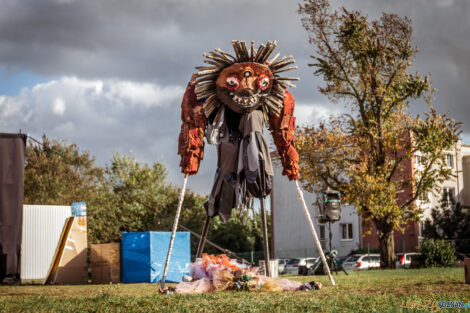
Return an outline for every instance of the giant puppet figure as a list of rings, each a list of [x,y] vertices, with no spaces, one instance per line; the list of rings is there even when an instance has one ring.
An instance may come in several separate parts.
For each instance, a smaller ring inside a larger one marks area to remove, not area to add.
[[[219,49],[204,54],[206,66],[195,68],[200,71],[194,74],[186,90],[182,103],[182,124],[179,138],[178,153],[181,157],[181,171],[188,175],[196,174],[203,156],[204,148],[204,135],[209,144],[217,145],[218,161],[213,185],[209,200],[205,205],[207,216],[206,223],[198,250],[198,257],[202,253],[209,220],[217,214],[223,222],[229,220],[232,209],[245,202],[247,197],[260,198],[262,211],[265,254],[265,260],[269,256],[267,240],[266,218],[264,204],[264,198],[271,193],[273,178],[273,170],[267,143],[263,133],[264,122],[268,125],[281,160],[284,174],[291,180],[299,179],[298,155],[294,147],[294,130],[295,126],[294,107],[294,99],[286,87],[296,87],[289,82],[298,78],[280,76],[285,72],[298,68],[291,65],[296,62],[291,56],[279,58],[279,53],[270,58],[276,46],[276,41],[270,42],[255,49],[252,41],[250,50],[244,41],[231,41],[236,55],[231,55]]]
[[[276,46],[276,42],[269,41],[255,50],[253,41],[249,50],[244,41],[232,41],[235,56],[218,49],[205,54],[204,62],[210,66],[196,67],[199,71],[193,75],[184,95],[181,114],[182,124],[179,138],[178,153],[181,157],[180,167],[185,176],[180,195],[160,288],[160,292],[167,292],[164,286],[188,177],[197,173],[204,153],[204,136],[209,144],[217,145],[218,161],[213,185],[209,199],[205,206],[207,217],[200,240],[196,257],[201,256],[210,220],[214,216],[218,215],[222,221],[227,221],[230,217],[232,209],[244,204],[247,198],[255,197],[260,200],[263,231],[265,264],[269,264],[269,251],[266,215],[264,199],[271,192],[273,179],[273,170],[266,140],[263,134],[263,124],[267,124],[272,135],[283,166],[282,174],[295,181],[297,192],[321,259],[331,283],[335,285],[323,252],[302,192],[298,183],[299,174],[298,155],[294,147],[294,131],[295,127],[294,106],[294,99],[286,87],[296,87],[289,82],[298,78],[281,76],[284,72],[296,69],[295,62],[291,56],[279,58],[279,53],[270,58]],[[269,277],[269,266],[265,266],[265,272]]]

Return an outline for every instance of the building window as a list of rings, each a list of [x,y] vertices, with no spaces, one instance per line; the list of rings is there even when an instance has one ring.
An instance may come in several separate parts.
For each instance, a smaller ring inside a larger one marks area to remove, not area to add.
[[[353,238],[353,231],[352,224],[350,223],[346,223],[344,224],[340,224],[341,234],[341,240],[352,240]]]
[[[326,238],[325,225],[319,225],[319,228],[320,240],[326,240]]]
[[[423,222],[419,222],[418,225],[418,238],[421,238],[419,239],[423,238],[423,232],[425,223]]]
[[[454,168],[454,156],[451,154],[447,154],[446,157],[446,166],[452,169]]]
[[[454,204],[455,202],[455,188],[443,188],[442,201],[443,206],[445,206],[447,207]]]

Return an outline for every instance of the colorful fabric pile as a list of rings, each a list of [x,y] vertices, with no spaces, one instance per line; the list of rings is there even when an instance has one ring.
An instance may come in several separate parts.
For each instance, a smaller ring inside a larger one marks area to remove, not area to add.
[[[175,288],[175,292],[180,294],[197,293],[203,293],[228,290],[251,291],[291,291],[302,290],[307,291],[321,288],[321,283],[315,282],[304,284],[299,282],[286,279],[275,279],[259,274],[259,268],[255,267],[249,267],[239,264],[234,260],[229,258],[224,254],[216,256],[214,255],[203,254],[202,258],[197,259],[191,266],[191,278],[178,284]]]

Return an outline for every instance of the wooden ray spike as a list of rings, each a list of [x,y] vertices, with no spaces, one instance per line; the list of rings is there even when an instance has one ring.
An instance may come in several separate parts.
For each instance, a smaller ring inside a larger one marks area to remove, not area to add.
[[[266,50],[261,60],[260,59],[260,63],[264,64],[272,53],[276,47],[275,41],[274,43],[271,43]]]
[[[219,49],[219,51],[214,51],[210,52],[215,56],[224,59],[226,62],[226,64],[233,64],[235,62],[235,58],[232,55],[225,53]]]
[[[278,85],[278,87],[282,90],[276,90],[271,92],[272,97],[278,99],[282,101],[286,96],[284,92],[285,87],[284,89],[281,85]]]
[[[231,62],[233,62],[237,59],[235,57],[230,54],[223,51],[219,48],[218,48],[214,50],[221,54],[225,56],[225,58],[226,56],[228,60],[229,58]]]
[[[218,62],[210,59],[206,59],[202,61],[207,64],[213,65],[219,68],[224,68],[226,65],[226,63]]]
[[[254,59],[254,42],[252,39],[251,43],[250,56],[250,61],[253,61]]]
[[[271,61],[270,67],[274,65],[278,64],[278,63],[288,59],[290,57],[284,56],[279,59],[280,60],[275,61],[275,60],[280,54],[278,53]]]
[[[220,69],[218,68],[212,68],[214,69],[202,70],[196,73],[197,76],[202,76],[215,73],[220,71]]]
[[[198,66],[194,68],[198,70],[200,71],[205,70],[219,69],[218,67],[214,66]]]
[[[282,72],[286,72],[291,70],[295,70],[298,69],[298,66],[291,66],[293,67],[284,68],[280,68],[276,70],[273,71],[273,74],[277,74]]]
[[[256,55],[255,62],[260,62],[258,61],[262,58],[265,48],[266,50],[266,46],[262,44],[258,49],[258,51]]]
[[[196,93],[199,93],[208,90],[215,90],[216,85],[214,83],[211,83],[207,84],[200,84],[196,85],[195,90]]]
[[[233,40],[232,41],[232,46],[233,46],[236,57],[236,60],[234,61],[238,62],[240,59],[240,55],[238,50],[237,41]]]
[[[215,81],[219,75],[218,73],[214,73],[216,74],[205,75],[200,77],[195,80],[195,84],[198,84],[202,82],[209,81]]]
[[[239,55],[238,62],[243,62],[244,57],[243,56],[243,50],[241,46],[240,41],[236,41],[236,45],[238,54]]]
[[[279,97],[276,97],[271,95],[267,97],[266,100],[269,101],[275,105],[279,107],[282,107],[283,105],[283,100],[278,98]]]
[[[280,113],[282,110],[283,106],[282,104],[278,104],[272,101],[267,99],[264,103],[270,110],[276,113]]]
[[[197,98],[198,101],[203,100],[201,99],[208,98],[214,96],[216,96],[216,94],[214,90],[206,90],[208,91],[203,91],[196,94]]]
[[[262,107],[266,107],[265,106],[269,109],[268,110],[275,112],[277,114],[281,113],[282,109],[283,108],[279,107],[272,103],[268,101],[267,101],[263,104],[266,104]]]
[[[231,60],[229,59],[225,56],[214,51],[210,51],[209,54],[214,57],[218,59],[224,60],[226,62],[230,62],[231,64]]]
[[[284,60],[280,60],[276,62],[272,65],[269,67],[273,70],[280,69],[278,68],[284,67],[288,65],[296,63],[295,62],[295,60],[293,58],[289,57]]]
[[[211,114],[216,108],[220,106],[220,104],[217,99],[217,97],[215,94],[208,97],[208,98],[203,105],[203,110],[206,117],[209,117]]]
[[[280,53],[277,53],[272,59],[268,61],[268,64],[271,65],[280,55]]]
[[[269,109],[269,104],[268,106],[265,102],[261,107],[263,112],[263,116],[266,123],[269,123],[269,119],[268,115],[270,110]]]
[[[272,93],[274,94],[281,93],[279,94],[284,94],[284,88],[281,86],[280,86],[278,82],[275,82],[273,85],[272,89]]]
[[[287,81],[282,81],[277,83],[279,83],[279,84],[285,88],[289,88],[288,87],[292,88],[296,88],[296,85],[293,84]]]
[[[205,53],[204,52],[204,57],[208,59],[211,59],[217,62],[227,65],[232,63],[228,60],[224,58],[217,56],[212,55]]]
[[[243,59],[244,57],[243,61],[245,62],[248,62],[249,60],[249,52],[247,48],[247,45],[245,41],[243,41],[241,42],[241,46],[243,53]]]
[[[298,81],[301,79],[298,77],[275,77],[274,79],[278,81],[284,81],[288,80],[293,81]]]
[[[243,62],[245,62],[249,60],[249,55],[246,43],[245,41],[240,41],[239,43],[241,51],[241,54],[243,58]]]

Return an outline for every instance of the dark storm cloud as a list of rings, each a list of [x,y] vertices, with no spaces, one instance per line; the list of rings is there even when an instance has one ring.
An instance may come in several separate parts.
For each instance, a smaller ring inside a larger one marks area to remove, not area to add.
[[[180,84],[187,79],[195,66],[202,63],[202,53],[216,47],[232,50],[229,42],[233,39],[255,40],[258,44],[270,39],[278,40],[280,53],[292,54],[306,63],[306,36],[301,27],[296,12],[297,6],[296,2],[276,1],[169,1],[88,1],[49,1],[27,0],[5,2],[0,14],[0,38],[2,45],[0,52],[0,62],[9,66],[31,69],[38,73],[55,77],[59,75],[75,75],[85,78],[123,78],[137,80],[150,80],[162,84]]]
[[[297,13],[297,1],[265,0],[250,1],[206,0],[130,0],[126,1],[108,0],[0,0],[0,68],[12,72],[27,71],[47,77],[59,78],[58,84],[20,92],[16,97],[0,98],[0,126],[3,131],[16,131],[20,128],[29,129],[39,137],[43,132],[87,148],[103,162],[109,159],[113,151],[128,153],[131,149],[136,157],[147,162],[161,160],[167,165],[171,180],[180,178],[176,149],[179,126],[179,107],[181,94],[194,67],[202,64],[202,53],[218,47],[231,52],[231,39],[254,40],[258,44],[270,40],[278,40],[277,51],[284,55],[293,55],[300,69],[294,74],[302,79],[293,92],[298,105],[298,121],[315,122],[329,113],[343,111],[343,105],[334,105],[317,92],[317,86],[323,84],[321,79],[313,76],[313,69],[308,67],[312,50]],[[440,112],[450,111],[452,116],[463,122],[470,116],[467,99],[470,65],[467,59],[470,54],[470,8],[467,0],[393,0],[361,0],[339,1],[332,3],[363,11],[376,19],[382,11],[410,17],[415,31],[415,44],[421,47],[413,67],[424,75],[431,72],[434,87],[438,89],[436,107]],[[206,146],[207,153],[199,175],[190,180],[190,184],[199,191],[207,192],[212,179],[215,163],[214,147]],[[97,81],[103,83],[103,91],[97,95],[92,91]],[[418,114],[424,107],[421,103],[410,109]],[[147,105],[145,99],[152,99],[159,105]],[[173,91],[174,97],[159,98]],[[162,91],[148,95],[149,89]],[[464,130],[470,134],[470,122]],[[75,81],[71,82],[63,77],[73,77]],[[105,93],[106,88],[111,88],[112,92]],[[130,83],[134,87],[126,90]]]

